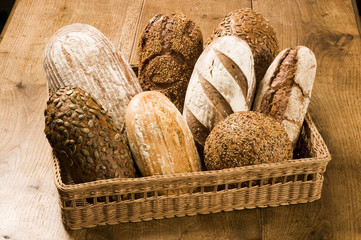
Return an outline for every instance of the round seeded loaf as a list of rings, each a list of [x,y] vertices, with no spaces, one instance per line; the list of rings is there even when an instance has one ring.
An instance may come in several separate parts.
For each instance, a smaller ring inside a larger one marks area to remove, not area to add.
[[[58,159],[65,167],[69,173],[74,183],[80,183],[103,179],[118,177],[135,177],[135,170],[129,149],[123,136],[118,128],[114,124],[112,119],[102,107],[90,95],[79,88],[75,87],[63,87],[51,95],[47,103],[47,107],[44,113],[45,117],[45,133],[48,140],[54,151],[54,153]]]
[[[254,58],[256,78],[257,82],[261,81],[267,69],[277,54],[279,50],[278,42],[274,31],[268,20],[258,12],[252,9],[240,9],[231,12],[225,16],[221,23],[214,29],[213,33],[209,38],[206,44],[207,45],[215,39],[219,37],[233,35],[231,36],[236,36],[246,41],[249,45],[253,53]]]
[[[157,14],[146,27],[140,39],[138,49],[139,67],[138,76],[141,86],[144,91],[149,90],[154,90],[159,91],[167,96],[175,105],[179,111],[182,111],[187,86],[195,64],[203,49],[203,41],[202,34],[199,27],[190,19],[181,13],[168,15]]]
[[[292,159],[293,152],[291,143],[285,131],[277,121],[260,113],[248,111],[234,113],[218,124],[211,132],[206,141],[204,151],[205,157],[204,161],[207,169],[211,170],[238,167],[249,165],[282,161]]]

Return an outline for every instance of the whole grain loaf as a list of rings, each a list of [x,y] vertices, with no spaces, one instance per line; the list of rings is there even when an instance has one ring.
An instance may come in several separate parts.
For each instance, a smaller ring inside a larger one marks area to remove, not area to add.
[[[215,127],[207,138],[204,149],[205,157],[205,164],[208,170],[212,170],[237,167],[267,163],[277,162],[292,159],[293,152],[291,144],[286,132],[277,121],[258,112],[245,111],[234,113],[229,116]]]
[[[199,27],[193,21],[182,13],[168,15],[158,14],[152,18],[150,22],[146,27],[140,39],[138,50],[139,68],[138,77],[143,90],[154,90],[159,91],[167,96],[176,106],[182,112],[186,89],[195,64],[203,49],[203,45],[202,34]]]

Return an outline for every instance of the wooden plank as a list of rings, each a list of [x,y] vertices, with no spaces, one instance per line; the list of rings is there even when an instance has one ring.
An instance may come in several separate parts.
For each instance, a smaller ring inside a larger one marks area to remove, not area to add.
[[[126,57],[129,58],[143,0],[129,1],[71,1],[61,0],[57,1],[19,0],[0,45],[0,79],[1,83],[0,94],[0,117],[1,121],[0,130],[0,186],[1,190],[0,207],[0,239],[64,239],[69,238],[86,239],[86,230],[70,232],[66,232],[61,222],[60,210],[58,202],[58,195],[55,187],[50,152],[50,147],[43,132],[44,126],[43,112],[46,106],[47,92],[45,73],[42,64],[42,56],[45,45],[53,34],[61,27],[76,22],[86,23],[94,26],[104,33],[117,47],[121,48]]]
[[[361,100],[360,96],[361,88],[361,42],[352,7],[351,1],[335,0],[303,1],[299,0],[285,1],[278,5],[275,12],[276,1],[270,0],[253,0],[253,8],[264,14],[271,22],[276,32],[282,48],[299,45],[305,45],[315,52],[318,63],[318,68],[311,103],[309,109],[312,116],[332,155],[332,159],[326,172],[324,185],[321,199],[317,202],[284,207],[262,209],[262,213],[264,225],[263,239],[361,239],[361,220],[360,216],[361,204],[361,176],[359,172],[361,165],[361,124]]]
[[[260,215],[258,210],[241,210],[243,211],[238,211],[205,215],[200,215],[189,217],[174,218],[161,220],[153,220],[149,222],[131,223],[127,223],[118,225],[94,228],[87,231],[87,240],[126,239],[149,240],[157,239],[158,240],[171,240],[175,239],[190,240],[199,240],[210,239],[214,240],[239,239],[261,239]]]

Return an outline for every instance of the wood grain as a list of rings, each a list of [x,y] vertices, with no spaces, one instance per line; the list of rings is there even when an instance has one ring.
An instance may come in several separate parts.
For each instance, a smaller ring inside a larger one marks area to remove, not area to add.
[[[136,25],[140,14],[142,1],[70,1],[36,1],[25,0],[18,1],[0,45],[0,79],[1,83],[0,94],[0,133],[1,137],[0,142],[0,186],[1,190],[0,207],[0,238],[11,239],[53,239],[86,238],[86,230],[68,233],[64,228],[61,222],[60,208],[58,202],[58,196],[54,183],[50,151],[50,146],[45,137],[43,112],[46,106],[47,92],[45,73],[42,64],[42,58],[45,45],[53,34],[61,27],[76,22],[86,23],[94,26],[104,33],[115,45],[122,49],[125,56],[129,58],[135,34]]]
[[[260,230],[261,225],[259,211],[257,210],[244,210],[238,211],[205,215],[200,215],[189,217],[175,218],[160,220],[154,220],[149,222],[133,223],[129,223],[106,227],[98,227],[88,230],[86,238],[88,240],[105,240],[126,239],[149,240],[155,239],[160,240],[206,240],[210,239],[215,240],[225,240],[242,239],[247,239],[252,240],[261,239]]]
[[[351,1],[336,0],[332,1],[302,1],[298,0],[286,1],[278,7],[277,11],[271,10],[275,3],[270,0],[265,1],[253,0],[253,7],[261,12],[269,19],[275,30],[280,43],[281,49],[298,45],[305,45],[315,52],[318,64],[317,73],[309,110],[334,159],[330,163],[326,172],[322,198],[317,202],[286,207],[262,209],[262,216],[264,224],[263,239],[361,239],[361,191],[361,176],[356,169],[361,169],[361,129],[360,125],[361,119],[360,111],[361,107],[361,76],[360,72],[361,60],[361,43],[353,12]]]

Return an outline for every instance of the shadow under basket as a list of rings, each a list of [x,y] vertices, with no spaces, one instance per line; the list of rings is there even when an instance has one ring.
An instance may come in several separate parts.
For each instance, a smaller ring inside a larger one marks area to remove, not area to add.
[[[307,113],[294,154],[295,159],[277,163],[265,164],[219,170],[125,179],[118,178],[77,184],[72,183],[64,168],[59,163],[54,156],[55,181],[59,194],[63,222],[66,228],[74,230],[102,225],[109,225],[127,222],[137,222],[158,219],[215,213],[225,211],[270,207],[285,205],[311,202],[320,198],[326,166],[331,159],[328,149],[309,115]]]

